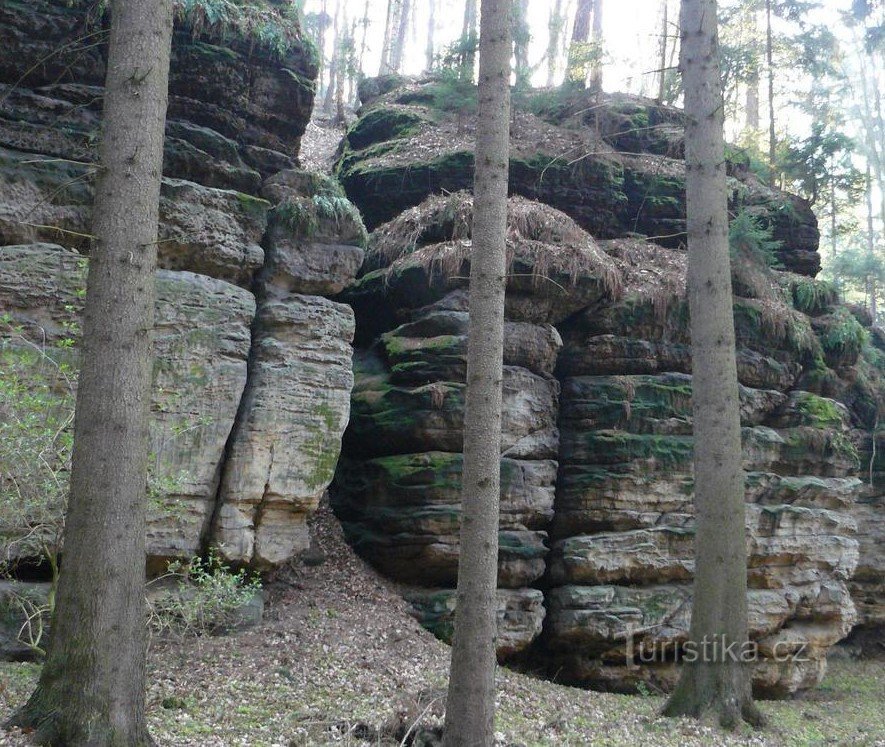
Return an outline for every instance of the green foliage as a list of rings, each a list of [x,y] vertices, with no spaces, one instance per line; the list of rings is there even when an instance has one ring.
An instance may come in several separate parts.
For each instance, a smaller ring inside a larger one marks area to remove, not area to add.
[[[806,314],[814,316],[824,312],[838,302],[838,291],[834,283],[805,277],[798,277],[791,281],[789,288],[796,309]]]
[[[65,350],[73,344],[73,338],[65,337],[58,349],[44,349],[29,342],[8,316],[0,317],[0,331],[5,337],[0,344],[0,537],[12,557],[26,558],[41,557],[49,559],[53,566],[63,530],[63,507],[67,492],[73,437],[70,427],[73,422],[75,374]]]
[[[845,308],[838,308],[819,337],[825,354],[829,362],[846,362],[850,364],[857,359],[867,340],[867,332],[850,312]]]
[[[169,588],[164,588],[149,600],[149,624],[153,632],[162,637],[184,638],[223,633],[235,628],[241,620],[243,608],[252,603],[261,589],[260,577],[243,569],[235,572],[228,569],[213,549],[204,560],[194,556],[187,565],[176,560],[169,564],[166,574],[152,582],[148,587],[171,581],[175,583]]]
[[[457,69],[445,68],[435,75],[433,82],[423,87],[416,97],[411,100],[408,94],[400,98],[400,103],[420,103],[438,111],[454,113],[460,117],[475,112],[477,108],[477,88],[472,79],[461,76]]]
[[[337,232],[344,223],[351,223],[356,227],[361,236],[358,242],[360,246],[367,246],[368,236],[361,217],[354,205],[341,192],[336,182],[336,190],[323,191],[310,197],[289,197],[277,205],[271,213],[293,233],[306,238],[314,238],[323,230],[324,225],[333,224]]]
[[[780,264],[777,253],[781,246],[780,242],[773,239],[772,227],[767,227],[757,218],[745,210],[741,210],[731,222],[729,229],[729,243],[733,259],[750,258],[762,264],[778,268]]]

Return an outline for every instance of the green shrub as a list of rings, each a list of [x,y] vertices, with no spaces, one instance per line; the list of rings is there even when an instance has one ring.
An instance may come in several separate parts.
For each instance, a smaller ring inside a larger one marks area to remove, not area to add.
[[[774,240],[771,227],[766,227],[757,217],[742,209],[730,223],[729,232],[729,244],[733,259],[749,257],[765,265],[773,267],[780,267],[780,263],[777,253],[781,246],[781,242]]]
[[[225,566],[215,551],[210,551],[206,559],[195,557],[185,564],[176,560],[169,564],[166,574],[150,583],[148,588],[172,581],[170,586],[149,598],[149,624],[153,633],[161,637],[183,638],[223,633],[235,628],[242,622],[242,610],[252,603],[261,589],[260,579],[246,570],[232,571]]]

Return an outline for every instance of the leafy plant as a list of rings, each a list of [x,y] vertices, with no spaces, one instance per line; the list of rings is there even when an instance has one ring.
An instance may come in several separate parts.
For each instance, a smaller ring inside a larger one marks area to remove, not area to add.
[[[729,229],[729,244],[733,258],[749,257],[769,266],[774,267],[780,267],[780,263],[777,253],[781,246],[780,242],[773,239],[772,229],[766,226],[756,217],[742,209],[731,222]]]
[[[261,590],[260,577],[245,570],[233,571],[226,567],[215,550],[210,550],[205,560],[195,556],[187,564],[175,560],[168,565],[166,574],[151,582],[149,588],[165,584],[169,585],[151,598],[149,593],[149,624],[153,633],[162,637],[194,637],[222,633],[235,628],[241,621],[243,608],[250,604]]]

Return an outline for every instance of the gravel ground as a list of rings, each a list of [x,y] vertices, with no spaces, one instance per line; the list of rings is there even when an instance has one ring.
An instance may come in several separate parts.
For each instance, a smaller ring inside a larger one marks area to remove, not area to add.
[[[148,718],[157,744],[180,747],[398,744],[416,721],[431,727],[441,722],[449,649],[413,622],[395,588],[358,559],[344,542],[338,522],[324,505],[312,523],[315,546],[309,554],[311,565],[300,562],[280,572],[267,587],[270,600],[263,623],[237,636],[154,644],[149,661]],[[503,669],[499,670],[498,744],[505,745],[596,745],[660,747],[678,745],[885,745],[885,665],[881,662],[838,661],[826,683],[808,700],[762,704],[772,723],[764,732],[725,736],[691,721],[657,718],[660,698],[603,694],[561,686]],[[34,664],[1,664],[0,669],[0,719],[25,698],[39,671]],[[0,745],[28,745],[27,735],[0,732]]]

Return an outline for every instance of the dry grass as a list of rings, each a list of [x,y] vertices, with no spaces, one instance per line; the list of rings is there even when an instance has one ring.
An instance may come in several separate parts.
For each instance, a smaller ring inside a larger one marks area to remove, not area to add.
[[[548,282],[575,286],[583,276],[596,279],[611,298],[617,298],[621,291],[620,273],[612,260],[600,249],[598,244],[567,215],[549,206],[520,197],[512,197],[508,202],[507,271],[510,280],[528,277],[533,290]],[[415,265],[424,268],[432,281],[466,277],[472,248],[473,196],[466,191],[445,196],[433,196],[381,227],[373,234],[369,264],[378,267],[388,267],[388,278]]]
[[[640,239],[616,239],[599,243],[605,252],[612,257],[621,275],[624,297],[631,300],[637,305],[646,304],[654,309],[655,317],[662,322],[671,308],[685,302],[686,292],[687,254],[683,251],[665,248]]]

